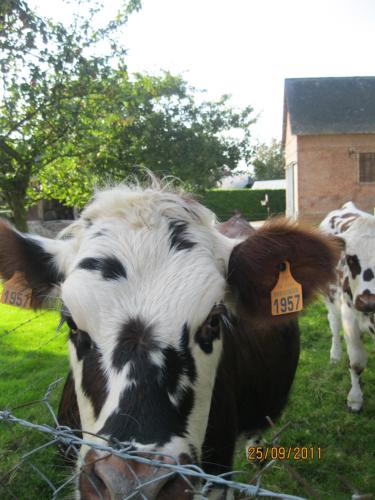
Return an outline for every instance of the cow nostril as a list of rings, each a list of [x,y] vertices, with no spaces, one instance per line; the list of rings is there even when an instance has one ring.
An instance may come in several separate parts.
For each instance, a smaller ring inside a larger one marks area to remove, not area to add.
[[[189,500],[193,498],[195,480],[188,480],[183,477],[179,477],[173,476],[163,486],[160,490],[157,496],[157,500],[170,500],[174,499],[185,500]]]
[[[102,477],[96,472],[94,465],[90,464],[91,465],[85,467],[80,476],[80,488],[81,496],[82,500],[110,500],[111,496],[110,491]]]

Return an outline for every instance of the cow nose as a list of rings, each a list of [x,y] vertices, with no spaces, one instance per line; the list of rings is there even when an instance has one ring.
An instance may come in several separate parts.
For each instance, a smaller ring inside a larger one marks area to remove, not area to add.
[[[366,313],[371,313],[375,312],[375,294],[369,293],[363,293],[359,295],[358,295],[355,301],[355,308],[360,311]]]
[[[175,476],[171,471],[165,468],[142,463],[135,460],[125,460],[115,455],[102,453],[92,449],[86,455],[82,471],[79,480],[79,488],[82,500],[119,500],[131,495],[133,499],[138,500],[146,498],[150,500],[170,500],[174,499],[188,500],[192,498],[191,483],[179,476]],[[171,464],[176,463],[171,459],[160,456],[142,454],[142,457],[152,459]],[[180,463],[191,463],[184,460]]]

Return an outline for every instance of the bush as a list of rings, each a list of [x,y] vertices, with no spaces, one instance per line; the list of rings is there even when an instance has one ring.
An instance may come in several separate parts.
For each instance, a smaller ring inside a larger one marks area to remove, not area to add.
[[[270,216],[281,215],[285,214],[285,189],[269,190],[255,190],[243,189],[223,190],[213,189],[206,192],[201,199],[202,203],[213,211],[220,220],[225,220],[231,217],[238,210],[247,220],[262,220],[266,219],[268,215],[266,206],[262,206],[261,201],[265,199],[265,195],[268,194],[270,212]]]

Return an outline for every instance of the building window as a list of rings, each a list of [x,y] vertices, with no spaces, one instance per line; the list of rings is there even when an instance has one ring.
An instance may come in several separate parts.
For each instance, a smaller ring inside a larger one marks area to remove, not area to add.
[[[375,153],[359,153],[359,183],[375,183]]]

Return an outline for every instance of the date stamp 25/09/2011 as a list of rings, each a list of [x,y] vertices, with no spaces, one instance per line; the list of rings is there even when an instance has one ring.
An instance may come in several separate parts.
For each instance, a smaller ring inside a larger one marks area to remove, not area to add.
[[[289,447],[275,446],[269,447],[255,446],[249,446],[246,450],[247,460],[250,462],[256,461],[261,462],[268,460],[282,460],[305,461],[320,461],[322,457],[321,447]]]

